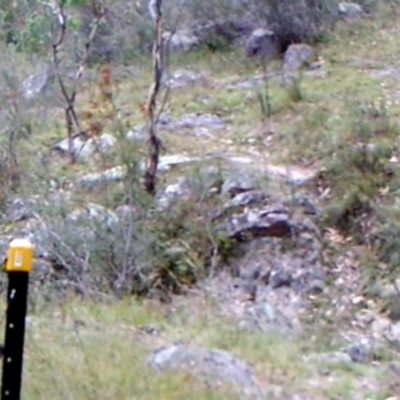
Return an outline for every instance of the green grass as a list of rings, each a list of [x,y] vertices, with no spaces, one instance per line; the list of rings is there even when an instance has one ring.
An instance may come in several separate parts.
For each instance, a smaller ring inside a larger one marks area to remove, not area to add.
[[[276,78],[267,83],[273,112],[269,119],[263,118],[257,95],[264,89],[263,83],[254,88],[227,88],[228,83],[262,73],[256,60],[245,59],[237,52],[212,53],[204,50],[173,58],[170,69],[194,67],[203,72],[208,83],[172,90],[165,108],[167,114],[176,118],[187,113],[210,113],[219,115],[227,121],[226,125],[209,136],[196,135],[185,129],[161,134],[168,153],[200,154],[209,153],[251,154],[258,164],[270,162],[320,168],[324,167],[328,174],[326,185],[331,191],[327,203],[341,217],[354,206],[351,195],[355,193],[376,211],[380,189],[389,186],[389,192],[384,199],[386,203],[380,214],[379,227],[385,236],[382,259],[397,273],[397,258],[389,255],[397,253],[398,245],[397,206],[394,200],[398,186],[397,179],[388,179],[381,169],[356,169],[351,146],[360,141],[384,146],[397,141],[400,105],[398,99],[397,78],[376,74],[380,70],[397,63],[397,52],[400,23],[388,14],[380,14],[373,18],[347,24],[341,22],[327,42],[316,49],[324,62],[322,70],[303,74],[301,82],[301,100],[294,101]],[[23,395],[26,399],[166,399],[233,399],[235,395],[227,388],[211,389],[183,373],[155,374],[145,363],[152,349],[180,340],[197,345],[228,350],[251,365],[264,387],[281,387],[284,393],[277,400],[301,391],[321,394],[329,398],[351,399],[355,392],[366,398],[379,400],[390,396],[382,369],[371,366],[326,366],[329,375],[320,375],[319,366],[306,363],[301,358],[311,352],[328,350],[341,324],[331,319],[325,327],[322,320],[327,301],[321,301],[320,318],[314,318],[310,330],[315,341],[308,337],[295,339],[263,332],[238,330],[235,322],[222,315],[214,302],[204,295],[197,298],[178,299],[170,306],[130,299],[120,301],[86,302],[70,299],[43,306],[39,301],[33,310],[27,332]],[[20,142],[21,168],[34,174],[28,174],[29,185],[22,189],[27,195],[46,185],[42,181],[51,179],[70,180],[77,174],[96,171],[120,162],[120,157],[88,166],[69,164],[53,156],[44,167],[33,154],[45,155],[54,139],[65,135],[62,111],[55,111],[45,121],[37,117],[32,124],[32,140]],[[146,101],[151,75],[148,61],[144,62],[133,71],[116,68],[117,84],[115,102],[120,114],[120,123],[126,127],[144,124],[143,105]],[[121,189],[112,187],[102,192],[75,192],[74,202],[81,205],[90,202],[110,204]],[[359,115],[362,103],[383,104],[390,124],[381,131],[376,127],[387,117],[381,115],[371,122],[367,117]],[[381,277],[379,268],[389,271],[375,260],[374,248],[367,248],[372,260],[364,266],[367,285]],[[81,112],[87,108],[91,97],[96,96],[96,84],[92,80],[78,96],[77,111]],[[145,334],[137,328],[144,325],[151,325],[160,333],[154,336]],[[186,169],[171,171],[170,177],[188,173]],[[114,133],[116,129],[110,121],[104,131]],[[27,61],[16,55],[17,63],[26,65]],[[20,67],[19,74],[27,73],[30,68]],[[129,152],[140,153],[143,149],[123,149]],[[280,63],[273,63],[269,70],[277,70]],[[387,160],[387,155],[381,155],[382,163]],[[361,384],[370,381],[372,387]]]
[[[277,379],[284,371],[288,382],[295,382],[304,372],[299,361],[299,346],[295,343],[262,333],[235,330],[230,323],[213,314],[213,307],[197,311],[181,309],[174,311],[144,302],[129,300],[108,304],[84,303],[71,299],[56,312],[50,307],[31,317],[27,329],[23,394],[23,398],[42,399],[56,398],[61,399],[155,399],[230,399],[236,397],[226,389],[211,389],[183,373],[169,373],[157,375],[145,364],[151,350],[176,340],[227,350],[256,366],[256,372],[261,380]],[[138,328],[144,325],[155,327],[159,333],[153,336],[140,332]]]
[[[334,397],[350,398],[360,380],[375,376],[374,367],[357,365],[327,365],[323,367],[318,363],[309,363],[302,360],[302,356],[312,351],[307,338],[297,339],[253,330],[238,330],[230,320],[220,315],[213,301],[188,299],[172,307],[151,302],[128,299],[119,301],[91,302],[69,299],[64,303],[59,303],[57,309],[48,305],[31,313],[26,332],[25,361],[24,366],[23,398],[36,399],[141,399],[160,399],[171,400],[191,398],[200,400],[211,399],[233,399],[237,395],[226,386],[211,388],[182,371],[157,374],[147,365],[148,358],[153,350],[176,341],[228,351],[248,363],[253,369],[260,384],[267,388],[279,386],[284,388],[282,394],[289,396],[304,389]],[[156,329],[156,335],[147,334],[140,330],[141,326],[150,326]],[[377,390],[385,390],[378,385],[367,388],[370,395],[377,395]],[[333,379],[328,379],[318,373],[321,369],[329,371]],[[318,383],[308,387],[307,382]]]

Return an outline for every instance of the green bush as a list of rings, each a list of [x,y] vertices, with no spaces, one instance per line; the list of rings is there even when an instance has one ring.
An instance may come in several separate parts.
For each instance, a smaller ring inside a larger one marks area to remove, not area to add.
[[[0,39],[9,44],[14,45],[17,50],[29,53],[43,53],[46,49],[51,40],[51,16],[45,10],[42,4],[38,1],[23,1],[13,2],[5,1],[0,6]]]
[[[398,250],[400,245],[400,206],[399,201],[395,200],[390,203],[377,205],[375,208],[376,217],[373,223],[370,230],[366,232],[366,236],[371,247],[374,252],[375,258],[373,265],[375,267],[373,279],[382,278],[397,278],[400,270],[400,254]]]
[[[327,146],[326,168],[325,179],[326,185],[330,187],[331,195],[329,203],[324,213],[325,222],[343,229],[352,229],[362,235],[363,230],[359,229],[362,219],[372,211],[380,188],[385,187],[392,178],[391,173],[386,166],[393,152],[393,144],[399,133],[399,127],[392,122],[383,103],[377,105],[372,103],[356,102],[349,105],[347,119],[348,132],[345,132],[335,140],[332,147]]]
[[[70,213],[63,208],[52,207],[40,210],[42,224],[35,236],[46,238],[45,249],[53,256],[50,260],[54,271],[50,278],[44,279],[49,290],[49,298],[54,297],[54,287],[58,295],[76,292],[86,297],[96,294],[105,294],[116,296],[127,294],[146,296],[156,293],[166,296],[171,293],[181,293],[200,279],[206,276],[235,253],[236,249],[234,241],[225,237],[221,232],[214,232],[208,211],[215,205],[215,200],[209,193],[207,198],[201,189],[193,191],[193,195],[172,204],[165,210],[159,210],[153,200],[143,190],[138,179],[127,179],[124,185],[124,201],[131,211],[125,217],[116,219],[110,203],[110,208],[98,208],[99,214],[93,218],[89,217],[82,208],[83,217],[66,218]],[[102,190],[103,202],[106,197],[107,189]]]

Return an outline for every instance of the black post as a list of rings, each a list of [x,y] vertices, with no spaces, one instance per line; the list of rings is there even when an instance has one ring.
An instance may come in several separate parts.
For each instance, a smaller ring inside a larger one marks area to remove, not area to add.
[[[23,354],[24,346],[25,322],[26,317],[29,276],[29,272],[8,272],[8,279],[7,310],[6,318],[5,339],[3,362],[1,400],[19,400],[20,396],[22,380]]]

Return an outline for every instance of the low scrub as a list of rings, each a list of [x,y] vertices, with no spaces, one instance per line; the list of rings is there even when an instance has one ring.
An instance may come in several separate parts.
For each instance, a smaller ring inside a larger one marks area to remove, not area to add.
[[[377,198],[393,178],[395,171],[390,168],[389,162],[394,150],[393,144],[399,133],[399,126],[393,123],[383,103],[377,105],[372,103],[356,102],[349,105],[347,120],[348,130],[331,142],[332,147],[327,148],[332,152],[327,157],[325,163],[326,167],[325,180],[330,197],[328,206],[324,214],[325,222],[345,230],[351,230],[362,235],[362,221],[367,218],[373,210]]]

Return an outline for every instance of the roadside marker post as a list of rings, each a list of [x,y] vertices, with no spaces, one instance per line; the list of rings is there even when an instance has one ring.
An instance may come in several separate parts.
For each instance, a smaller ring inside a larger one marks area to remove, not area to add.
[[[14,239],[10,244],[7,253],[7,258],[4,266],[4,270],[8,275],[7,306],[6,315],[5,338],[3,360],[1,400],[19,400],[21,391],[25,325],[29,278],[29,274],[32,270],[33,246],[30,241],[23,239]]]

